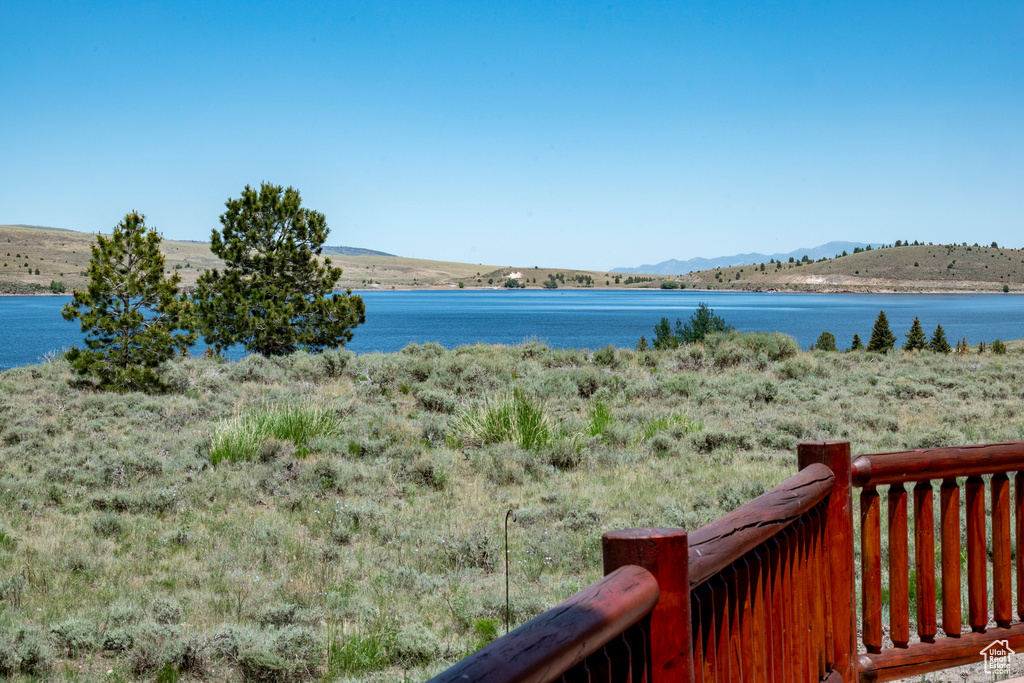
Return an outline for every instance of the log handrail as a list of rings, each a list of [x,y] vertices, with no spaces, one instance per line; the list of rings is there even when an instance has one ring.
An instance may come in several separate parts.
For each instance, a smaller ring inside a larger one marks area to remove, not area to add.
[[[910,483],[922,481],[1008,473],[1024,470],[1024,442],[1010,442],[1005,443],[921,449],[862,455],[856,458],[851,465],[853,485],[862,487]]]
[[[780,532],[827,497],[832,489],[834,476],[829,468],[820,464],[812,464],[781,484],[728,514],[689,534],[689,581],[691,588],[695,588]]]
[[[429,683],[470,683],[478,681],[492,683],[548,683],[581,662],[652,612],[659,598],[658,583],[652,574],[643,568],[631,565],[620,568],[501,638],[493,642],[431,679]]]
[[[887,681],[978,661],[981,649],[1004,639],[1015,649],[1024,649],[1024,561],[1012,551],[1011,538],[1024,547],[1024,441],[1019,442],[862,455],[851,462],[849,441],[802,443],[797,452],[799,472],[775,488],[692,533],[661,527],[607,532],[602,539],[606,577],[431,680],[437,683],[481,681],[538,683],[621,680],[675,683],[747,680],[854,682]],[[863,654],[857,655],[855,526],[860,530]],[[889,647],[883,637],[883,588],[889,588]],[[853,487],[860,488],[860,523],[854,521]],[[916,578],[917,600],[912,614],[910,580]],[[991,561],[987,551],[986,521],[991,519]],[[941,572],[941,616],[937,608],[939,568]],[[961,596],[961,570],[966,573],[967,593]],[[914,617],[919,643],[909,638]],[[1016,615],[1013,609],[1013,574],[1016,578]],[[883,529],[889,552],[882,553]],[[992,596],[987,595],[990,565]]]

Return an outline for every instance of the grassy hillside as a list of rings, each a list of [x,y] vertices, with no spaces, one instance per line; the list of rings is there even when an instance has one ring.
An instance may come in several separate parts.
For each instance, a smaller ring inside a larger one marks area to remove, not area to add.
[[[758,265],[707,270],[682,276],[679,281],[701,288],[758,290],[851,291],[1002,291],[1004,284],[1012,291],[1024,291],[1024,250],[980,246],[922,245],[881,248],[815,262],[799,263],[765,264],[763,272]]]
[[[730,334],[682,349],[661,352],[552,350],[536,343],[513,347],[413,345],[397,353],[355,355],[341,351],[268,360],[255,356],[236,363],[179,358],[163,370],[173,390],[162,396],[100,394],[77,381],[64,360],[0,372],[0,675],[25,680],[34,675],[84,681],[167,680],[423,680],[503,631],[502,522],[509,507],[518,510],[510,535],[512,625],[532,617],[600,576],[600,533],[631,526],[700,526],[795,473],[795,446],[800,440],[851,439],[855,453],[1024,438],[1019,398],[1024,356],[801,353],[791,339],[775,334]]]
[[[565,279],[558,284],[562,288],[614,286],[614,276],[604,272],[483,265],[375,255],[358,256],[330,255],[331,262],[344,269],[338,288],[368,289],[376,287],[405,289],[422,287],[457,288],[460,281],[465,288],[501,286],[510,276],[519,275],[521,280],[529,279],[531,287],[537,288],[551,275],[562,273]],[[0,226],[0,293],[48,293],[50,281],[60,281],[70,290],[86,286],[85,276],[95,235],[65,230],[14,226]],[[223,262],[213,256],[208,243],[164,240],[162,245],[168,271],[174,270],[181,275],[183,287],[191,287],[203,270],[223,267]],[[590,277],[590,283],[573,281],[574,276]],[[656,283],[667,279],[659,276]]]

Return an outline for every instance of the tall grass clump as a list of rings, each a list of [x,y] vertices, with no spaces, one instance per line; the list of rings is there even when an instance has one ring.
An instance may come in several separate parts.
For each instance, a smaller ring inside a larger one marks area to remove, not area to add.
[[[313,438],[335,435],[340,431],[340,421],[331,411],[320,405],[305,405],[292,403],[284,406],[263,409],[224,420],[217,427],[212,438],[210,459],[213,466],[223,462],[241,462],[255,460],[269,440],[289,442],[295,446],[297,455],[302,456],[307,453],[307,443]]]
[[[456,422],[456,430],[463,445],[478,446],[507,442],[515,444],[524,450],[534,450],[547,445],[551,440],[551,428],[542,404],[526,395],[521,389],[516,388],[512,394],[463,413]]]

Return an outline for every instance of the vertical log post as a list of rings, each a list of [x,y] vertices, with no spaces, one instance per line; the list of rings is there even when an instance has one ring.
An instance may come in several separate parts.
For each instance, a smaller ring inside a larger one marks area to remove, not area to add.
[[[896,648],[907,648],[909,641],[909,565],[907,496],[905,488],[901,483],[889,486],[888,498],[889,556],[890,616],[890,636]]]
[[[834,475],[834,486],[825,510],[824,559],[829,575],[832,648],[827,657],[829,668],[839,673],[844,683],[856,682],[857,633],[856,624],[856,589],[854,569],[854,539],[850,444],[846,441],[801,443],[798,448],[798,467],[802,469],[814,463],[820,463],[830,468]]]
[[[1016,567],[1016,582],[1017,612],[1018,618],[1024,621],[1024,561],[1021,560],[1024,553],[1024,472],[1019,472],[1015,475],[1014,486],[1014,502],[1016,549],[1015,553]]]
[[[943,630],[947,637],[960,638],[962,619],[961,607],[960,520],[959,488],[955,479],[944,479],[940,489],[941,549],[942,575],[942,611]]]
[[[1012,601],[1010,524],[1009,509],[1009,481],[1006,474],[994,474],[991,480],[993,552],[993,582],[994,618],[997,625],[1002,628],[1009,628],[1012,620]]]
[[[880,505],[878,492],[874,486],[867,486],[862,489],[860,497],[861,517],[862,598],[862,620],[863,642],[868,653],[877,654],[881,652],[882,641],[881,544]]]
[[[652,573],[658,582],[660,597],[651,615],[650,634],[652,660],[651,683],[691,683],[694,679],[692,649],[689,578],[688,573],[688,538],[685,530],[664,528],[642,528],[607,532],[602,538],[605,575],[625,565],[638,565]]]
[[[968,591],[969,622],[973,632],[985,633],[988,621],[987,562],[984,483],[981,477],[972,476],[967,478],[966,491]]]
[[[933,492],[931,481],[918,482],[914,489],[915,529],[915,555],[917,579],[917,627],[919,636],[922,642],[930,643],[934,642],[937,629],[935,602],[936,597]]]

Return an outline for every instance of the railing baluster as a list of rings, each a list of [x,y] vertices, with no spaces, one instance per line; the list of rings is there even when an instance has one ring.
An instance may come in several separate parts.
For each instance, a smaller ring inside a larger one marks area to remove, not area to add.
[[[610,660],[609,673],[610,680],[617,683],[629,680],[630,674],[630,653],[625,641],[624,633],[607,644],[605,649]]]
[[[804,563],[803,524],[798,519],[787,531],[790,538],[792,558],[792,578],[794,629],[796,660],[798,664],[797,671],[797,680],[807,680],[809,658],[807,648],[808,644],[806,619],[807,613],[805,594],[806,577]]]
[[[587,661],[585,660],[563,673],[562,679],[566,683],[591,683],[591,679],[590,672],[587,666]]]
[[[1024,562],[1021,555],[1024,550],[1024,472],[1018,472],[1015,477],[1014,490],[1015,528],[1016,573],[1017,583],[1016,593],[1017,597],[1017,615],[1020,620],[1024,622]]]
[[[993,554],[993,584],[994,620],[999,627],[1008,628],[1012,620],[1011,551],[1010,542],[1009,495],[1009,482],[1006,474],[996,474],[991,478]]]
[[[721,574],[727,589],[727,601],[729,631],[728,650],[730,676],[728,680],[737,683],[741,683],[743,666],[742,657],[741,628],[741,610],[738,586],[740,581],[734,564]]]
[[[611,672],[611,662],[608,654],[606,648],[602,648],[587,658],[586,662],[590,675],[590,683],[613,683]]]
[[[961,594],[960,517],[959,488],[955,479],[944,479],[940,489],[940,510],[941,536],[943,631],[949,637],[960,637],[962,621],[961,616]]]
[[[739,619],[739,645],[737,652],[741,665],[741,681],[753,681],[754,661],[754,631],[750,573],[751,569],[745,557],[741,557],[735,565],[736,571],[736,584],[737,612]]]
[[[825,615],[826,588],[825,575],[827,570],[822,561],[822,532],[825,525],[821,515],[821,506],[814,509],[811,519],[812,557],[811,569],[813,580],[813,603],[814,607],[813,632],[817,653],[818,679],[823,679],[827,671],[827,652],[830,648],[827,633],[832,630],[826,626]]]
[[[914,489],[915,550],[917,597],[917,624],[918,634],[922,642],[934,642],[936,632],[935,553],[934,530],[933,493],[931,481],[918,482]]]
[[[796,561],[795,544],[792,525],[783,532],[782,537],[781,559],[783,564],[783,612],[784,624],[783,628],[786,642],[786,651],[788,658],[788,668],[791,673],[791,680],[799,680],[803,667],[803,661],[800,652],[803,638],[797,627],[799,615],[799,608],[796,602],[794,587],[794,574]]]
[[[875,487],[865,487],[860,495],[862,539],[862,592],[863,614],[863,641],[868,653],[879,653],[881,649],[882,635],[881,606],[881,542],[879,498]]]
[[[909,574],[908,541],[907,498],[905,487],[901,484],[894,484],[889,487],[887,502],[888,515],[890,612],[890,636],[895,647],[904,648],[909,644]]]
[[[805,668],[808,681],[817,680],[817,658],[814,627],[814,604],[811,548],[811,531],[810,518],[806,516],[797,523],[797,531],[800,539],[801,573],[800,583],[801,593],[801,601],[804,615],[801,621],[801,625],[805,643],[804,651],[805,655]]]
[[[705,622],[705,615],[703,611],[709,607],[702,597],[705,593],[705,587],[701,586],[690,591],[690,618],[691,624],[690,633],[693,638],[693,683],[705,683],[705,653],[707,649]]]
[[[769,645],[765,605],[766,601],[764,576],[765,570],[765,561],[763,557],[763,551],[756,549],[751,553],[748,563],[749,589],[751,597],[751,614],[753,646],[752,648],[754,681],[771,681],[768,665],[768,657],[774,655]]]
[[[729,652],[730,637],[728,587],[720,573],[709,580],[712,590],[712,600],[714,611],[715,644],[716,650],[714,654],[716,665],[715,680],[721,682],[730,681]]]
[[[967,478],[966,493],[967,527],[968,594],[969,616],[969,623],[973,632],[985,632],[988,622],[987,567],[984,484],[980,476],[972,476]]]
[[[777,683],[783,683],[787,681],[785,663],[785,641],[782,628],[781,547],[776,537],[767,542],[768,561],[766,572],[766,577],[768,593],[770,604],[768,619],[766,623],[770,637],[770,662],[772,670],[772,678]]]

